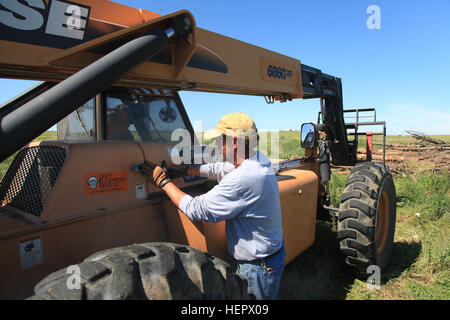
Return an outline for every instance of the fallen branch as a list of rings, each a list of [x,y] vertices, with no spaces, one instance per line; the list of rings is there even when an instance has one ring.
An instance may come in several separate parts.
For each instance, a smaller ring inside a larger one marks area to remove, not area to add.
[[[427,142],[435,144],[445,144],[447,143],[441,140],[435,139],[428,137],[424,134],[420,132],[410,130],[406,130],[406,132],[412,136],[414,138],[420,141]]]

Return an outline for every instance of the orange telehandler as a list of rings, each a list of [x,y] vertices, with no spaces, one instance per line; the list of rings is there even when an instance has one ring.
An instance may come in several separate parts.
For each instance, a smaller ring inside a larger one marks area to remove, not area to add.
[[[162,16],[145,10],[132,8],[106,0],[10,0],[0,2],[0,76],[6,78],[40,80],[39,84],[0,107],[0,162],[17,153],[0,183],[0,298],[67,299],[247,299],[246,282],[231,271],[233,260],[226,251],[225,223],[190,222],[160,190],[145,181],[136,169],[136,165],[148,161],[170,167],[174,155],[181,156],[183,152],[171,138],[174,131],[182,129],[190,133],[190,147],[183,156],[194,160],[205,148],[199,144],[178,92],[182,90],[264,96],[269,103],[314,98],[320,99],[319,122],[302,125],[302,144],[306,152],[305,158],[280,162],[277,174],[279,183],[287,264],[313,244],[318,210],[328,212],[337,222],[339,245],[344,263],[357,275],[364,276],[373,264],[383,269],[389,262],[395,227],[396,205],[395,188],[390,171],[384,163],[365,162],[356,164],[358,127],[368,123],[345,123],[341,80],[284,55],[198,28],[191,13],[184,10]],[[345,187],[339,208],[331,208],[329,196],[330,164],[355,165]],[[213,181],[185,175],[176,180],[178,186],[191,195],[200,195],[214,186]],[[58,141],[29,142],[58,123]],[[349,128],[354,130],[354,141],[349,141]],[[385,135],[385,122],[371,122],[383,126]]]

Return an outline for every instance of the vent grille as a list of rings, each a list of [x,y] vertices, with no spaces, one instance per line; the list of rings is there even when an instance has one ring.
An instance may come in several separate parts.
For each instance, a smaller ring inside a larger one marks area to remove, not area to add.
[[[65,161],[66,157],[66,151],[64,148],[52,146],[40,146],[36,147],[32,147],[21,150],[17,155],[0,183],[0,199],[2,199],[2,204],[6,204],[36,216],[40,216],[42,212],[45,202],[50,194],[53,187]]]

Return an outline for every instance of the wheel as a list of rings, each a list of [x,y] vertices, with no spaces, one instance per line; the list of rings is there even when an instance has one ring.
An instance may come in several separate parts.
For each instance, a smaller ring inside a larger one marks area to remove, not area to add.
[[[370,162],[357,165],[351,172],[342,195],[339,209],[337,234],[341,255],[346,265],[358,276],[367,276],[367,268],[371,265],[376,265],[382,270],[386,267],[390,259],[395,230],[396,212],[396,193],[393,178],[387,166],[381,163]]]
[[[69,268],[65,268],[51,274],[37,284],[34,289],[35,295],[29,298],[33,300],[42,299],[96,300],[101,299],[113,300],[122,299],[155,300],[190,299],[248,299],[247,288],[247,282],[239,276],[232,273],[230,266],[222,260],[192,247],[171,243],[143,243],[101,251],[87,258],[81,263],[77,265],[81,281],[78,288],[74,288]]]

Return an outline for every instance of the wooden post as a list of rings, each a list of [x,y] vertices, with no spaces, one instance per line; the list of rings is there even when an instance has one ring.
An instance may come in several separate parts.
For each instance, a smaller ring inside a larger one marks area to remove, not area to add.
[[[366,135],[366,157],[367,161],[371,161],[372,159],[372,134],[371,132],[367,132]]]

